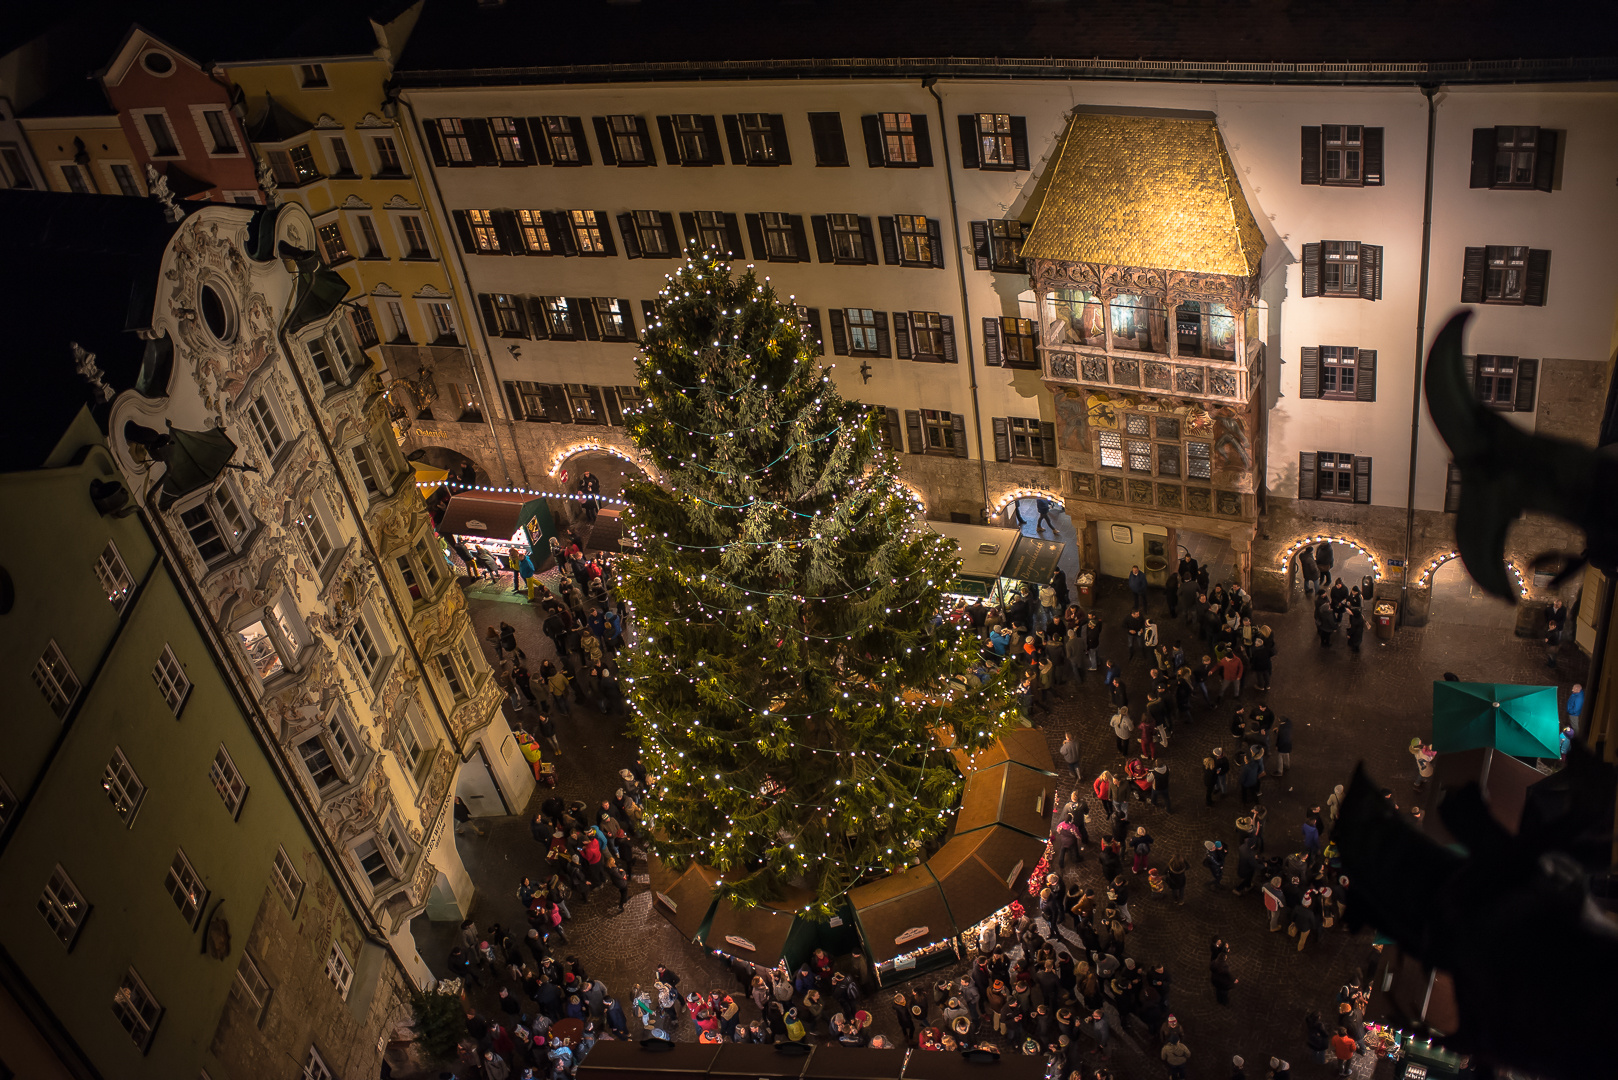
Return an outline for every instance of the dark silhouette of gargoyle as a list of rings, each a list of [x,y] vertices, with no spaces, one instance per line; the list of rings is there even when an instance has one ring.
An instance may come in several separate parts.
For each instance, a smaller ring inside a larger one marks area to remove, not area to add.
[[[1513,1066],[1539,1076],[1575,1080],[1612,1073],[1609,1026],[1618,1006],[1618,930],[1588,898],[1583,867],[1548,845],[1564,838],[1555,822],[1540,823],[1514,837],[1492,818],[1477,783],[1453,791],[1438,808],[1441,820],[1467,853],[1443,846],[1416,830],[1410,818],[1399,815],[1361,766],[1355,771],[1335,833],[1348,880],[1348,921],[1355,929],[1369,923],[1396,942],[1403,952],[1452,975],[1461,1028],[1441,1041],[1452,1050],[1473,1055],[1479,1064]]]
[[[1583,558],[1563,558],[1558,581],[1568,578],[1586,559],[1603,571],[1618,569],[1618,445],[1595,450],[1565,440],[1527,433],[1476,401],[1464,375],[1461,338],[1469,313],[1453,315],[1435,339],[1428,357],[1425,385],[1429,411],[1461,472],[1461,492],[1456,524],[1457,548],[1471,576],[1489,592],[1515,603],[1519,595],[1504,570],[1504,546],[1508,527],[1525,509],[1550,513],[1582,528],[1588,537]]]

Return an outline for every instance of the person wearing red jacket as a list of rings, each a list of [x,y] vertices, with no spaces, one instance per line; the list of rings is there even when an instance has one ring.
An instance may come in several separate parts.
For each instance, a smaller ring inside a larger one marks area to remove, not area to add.
[[[1358,1049],[1356,1041],[1348,1035],[1346,1028],[1338,1027],[1337,1031],[1331,1040],[1330,1044],[1332,1052],[1338,1062],[1338,1076],[1345,1077],[1351,1074],[1353,1058]]]
[[[1221,691],[1222,698],[1227,690],[1235,697],[1240,697],[1244,672],[1244,667],[1241,658],[1233,653],[1216,662],[1215,667],[1224,681]]]

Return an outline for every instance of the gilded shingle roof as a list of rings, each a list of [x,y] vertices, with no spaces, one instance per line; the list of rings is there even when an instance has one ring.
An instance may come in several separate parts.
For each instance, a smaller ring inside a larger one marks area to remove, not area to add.
[[[1031,233],[1021,249],[1024,257],[1247,276],[1255,273],[1266,244],[1244,196],[1214,120],[1077,113],[1071,121]]]

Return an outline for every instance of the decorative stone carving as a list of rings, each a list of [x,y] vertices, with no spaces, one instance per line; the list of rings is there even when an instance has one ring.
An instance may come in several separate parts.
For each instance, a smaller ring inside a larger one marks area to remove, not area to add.
[[[314,124],[315,129],[328,130],[341,130],[344,126],[328,114],[323,113],[319,115]]]
[[[328,831],[340,841],[346,841],[367,830],[379,819],[386,806],[385,790],[388,784],[385,772],[379,765],[374,754],[368,759],[365,774],[345,792],[321,806],[320,815]]]
[[[1209,489],[1199,488],[1186,488],[1186,508],[1192,512],[1207,514],[1212,513],[1212,494]]]
[[[1238,378],[1234,371],[1218,368],[1212,368],[1209,373],[1211,394],[1227,397],[1238,397]]]
[[[1132,359],[1114,358],[1112,363],[1113,373],[1113,381],[1116,385],[1127,386],[1140,386],[1140,361]]]
[[[1129,501],[1133,504],[1147,506],[1153,505],[1153,484],[1149,480],[1129,479],[1128,483]]]
[[[1215,496],[1218,514],[1229,516],[1240,516],[1242,512],[1242,500],[1239,494],[1226,491],[1218,491]]]
[[[1153,361],[1147,361],[1144,365],[1144,384],[1148,389],[1169,390],[1171,385],[1171,366],[1165,363]]]
[[[1166,276],[1169,295],[1176,301],[1191,300],[1224,304],[1235,314],[1240,315],[1257,300],[1257,277],[1246,278],[1184,271],[1169,271]]]
[[[1182,365],[1176,367],[1174,373],[1174,387],[1175,391],[1182,394],[1201,395],[1204,391],[1203,369],[1195,366]]]
[[[1110,501],[1123,502],[1125,497],[1124,485],[1121,477],[1106,475],[1100,475],[1098,482],[1098,494],[1101,499]]]
[[[1170,483],[1158,483],[1157,488],[1157,505],[1159,509],[1179,510],[1181,506],[1181,489],[1179,485]]]
[[[1106,357],[1087,354],[1080,354],[1079,363],[1082,381],[1105,384],[1109,383],[1108,365]]]

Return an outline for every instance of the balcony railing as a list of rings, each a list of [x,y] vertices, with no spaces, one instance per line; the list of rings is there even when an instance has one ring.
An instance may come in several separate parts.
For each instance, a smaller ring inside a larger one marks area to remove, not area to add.
[[[1200,358],[1172,357],[1149,353],[1120,352],[1111,354],[1097,349],[1071,346],[1039,346],[1045,374],[1051,381],[1113,388],[1122,392],[1216,400],[1233,403],[1246,403],[1263,377],[1261,342],[1247,342],[1246,363]]]

